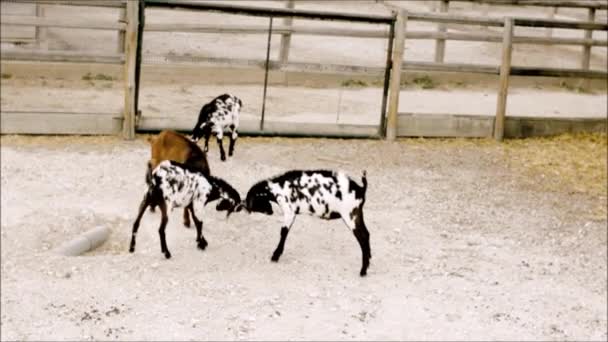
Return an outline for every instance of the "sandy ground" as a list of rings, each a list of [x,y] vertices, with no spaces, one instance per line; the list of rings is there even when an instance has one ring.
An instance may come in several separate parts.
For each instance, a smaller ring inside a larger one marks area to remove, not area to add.
[[[143,136],[130,143],[113,137],[1,137],[1,340],[284,340],[607,340],[607,257],[605,173],[597,191],[590,193],[559,185],[561,171],[550,164],[537,173],[528,173],[514,162],[522,152],[531,151],[533,140],[500,145],[487,140],[401,140],[395,143],[370,140],[243,138],[237,143],[236,156],[223,164],[213,143],[209,155],[212,172],[228,180],[243,194],[257,180],[294,168],[341,168],[356,177],[366,168],[370,184],[364,212],[371,235],[373,257],[367,278],[359,278],[360,251],[353,236],[342,223],[299,216],[288,238],[285,251],[278,265],[268,260],[279,238],[281,217],[239,213],[227,220],[210,206],[204,215],[204,233],[210,245],[204,252],[195,247],[195,231],[181,226],[180,211],[172,212],[167,230],[168,245],[174,257],[166,261],[160,252],[158,233],[159,213],[144,215],[135,254],[127,253],[131,225],[144,190],[144,166],[150,152]],[[111,228],[111,237],[100,249],[80,257],[57,256],[52,249],[99,224]],[[598,153],[593,168],[605,165],[606,144],[590,145],[578,153]],[[558,141],[555,149],[541,149],[534,160],[567,146]],[[508,147],[519,143],[520,153]],[[574,172],[576,165],[565,165]]]

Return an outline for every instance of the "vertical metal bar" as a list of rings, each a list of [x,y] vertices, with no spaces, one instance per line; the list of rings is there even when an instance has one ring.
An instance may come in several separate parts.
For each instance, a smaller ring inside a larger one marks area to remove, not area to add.
[[[269,64],[270,48],[272,32],[273,18],[271,15],[269,22],[269,30],[268,34],[267,47],[265,67],[265,74],[264,81],[263,98],[262,109],[260,126],[260,130],[263,131],[264,126],[265,108],[267,89],[268,80]]]
[[[385,124],[386,122],[387,108],[388,97],[390,78],[392,66],[392,56],[394,37],[395,29],[396,15],[395,15],[391,24],[390,25],[388,41],[386,63],[384,79],[383,94],[382,100],[380,120],[378,133],[380,137],[384,137],[386,132],[386,128]]]

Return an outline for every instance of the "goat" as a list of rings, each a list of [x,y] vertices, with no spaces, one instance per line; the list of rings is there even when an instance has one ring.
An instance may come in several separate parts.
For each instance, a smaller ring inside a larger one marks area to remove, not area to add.
[[[205,152],[203,152],[199,146],[188,138],[174,131],[168,130],[164,130],[155,137],[148,138],[151,145],[151,158],[148,163],[148,167],[146,175],[146,182],[150,187],[151,183],[151,176],[152,170],[156,168],[161,161],[165,160],[172,160],[189,165],[191,168],[199,171],[206,175],[210,175],[210,171]],[[184,208],[183,220],[185,227],[190,227],[190,216],[188,212],[188,208]],[[154,212],[154,205],[149,208]]]
[[[224,131],[228,127],[231,133],[230,137],[229,156],[233,155],[235,145],[238,135],[239,117],[242,106],[242,101],[234,95],[224,94],[217,97],[202,107],[199,114],[198,120],[193,130],[192,136],[192,140],[196,142],[202,137],[205,136],[205,144],[204,151],[208,152],[208,144],[211,133],[215,133],[220,151],[220,156],[222,161],[226,160],[225,153],[222,142]]]
[[[143,213],[149,205],[156,205],[160,207],[162,216],[159,231],[162,252],[168,260],[172,256],[166,244],[165,235],[165,228],[168,222],[167,208],[172,209],[178,207],[189,208],[197,231],[196,241],[198,248],[204,250],[208,244],[202,233],[203,222],[196,217],[201,214],[205,204],[215,200],[219,200],[215,210],[222,211],[227,211],[227,217],[233,212],[241,211],[243,207],[239,193],[225,181],[219,178],[204,174],[188,165],[173,161],[165,160],[152,171],[151,182],[140,205],[137,217],[133,226],[129,252],[133,253],[135,249],[136,236]]]
[[[367,186],[366,172],[363,171],[362,181],[363,187],[359,185],[344,173],[325,170],[313,170],[309,171],[293,170],[272,178],[260,181],[250,188],[247,194],[245,205],[248,212],[259,212],[269,215],[273,214],[271,202],[275,202],[283,212],[284,220],[279,243],[270,260],[277,262],[283,252],[286,238],[290,229],[294,222],[296,215],[305,213],[328,220],[341,218],[354,234],[362,250],[362,267],[360,271],[361,276],[365,277],[371,256],[369,234],[363,219],[363,208]]]

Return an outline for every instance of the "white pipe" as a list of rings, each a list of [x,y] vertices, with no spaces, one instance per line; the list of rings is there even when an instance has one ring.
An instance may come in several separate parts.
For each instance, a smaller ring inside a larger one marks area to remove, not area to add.
[[[84,233],[78,237],[70,241],[65,243],[56,249],[57,253],[67,256],[77,256],[94,249],[106,241],[110,233],[110,229],[104,226],[97,226],[97,227]]]

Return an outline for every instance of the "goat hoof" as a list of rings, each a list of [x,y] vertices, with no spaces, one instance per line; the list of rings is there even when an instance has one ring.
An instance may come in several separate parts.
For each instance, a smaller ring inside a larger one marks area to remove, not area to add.
[[[186,228],[190,228],[190,222],[188,221],[184,221],[184,223],[183,223]]]
[[[226,161],[226,159],[225,155],[222,155],[221,158],[222,161]]]
[[[361,270],[360,273],[361,278],[362,277],[366,276],[366,270]]]
[[[166,253],[165,251],[165,255],[166,259],[170,259],[171,257],[171,253],[167,251]]]
[[[133,248],[135,247],[130,247],[129,250],[130,253],[133,253],[135,249]]]
[[[279,257],[279,255],[275,255],[273,254],[272,258],[271,256],[271,261],[274,262],[278,262],[279,260],[280,255]]]
[[[205,250],[206,246],[207,248],[208,243],[206,241],[202,241],[198,243],[198,248],[202,250]]]

